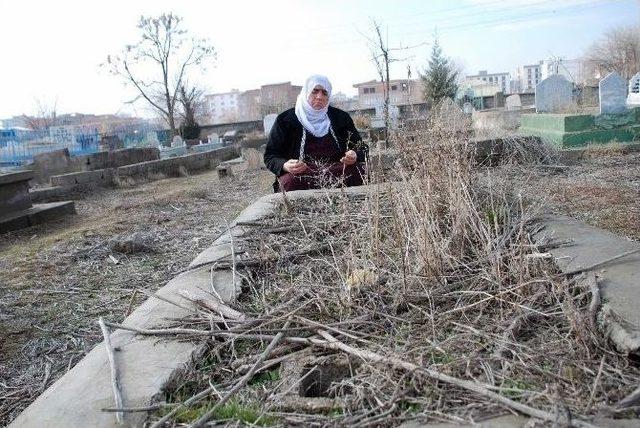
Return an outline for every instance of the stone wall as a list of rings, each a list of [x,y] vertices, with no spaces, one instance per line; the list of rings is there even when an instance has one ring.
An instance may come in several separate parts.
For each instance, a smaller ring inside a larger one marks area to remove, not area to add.
[[[201,153],[190,154],[177,157],[147,161],[113,168],[64,174],[51,177],[51,186],[61,186],[65,188],[101,186],[108,186],[120,179],[148,179],[154,175],[177,176],[184,171],[188,172],[214,168],[220,163],[239,156],[239,150],[233,147],[226,147]]]
[[[57,175],[85,171],[94,171],[109,168],[116,168],[125,165],[159,159],[160,156],[158,148],[152,147],[144,148],[131,148],[112,151],[107,151],[77,156],[70,156],[68,149],[59,150],[40,154],[34,156],[33,164],[27,166],[29,169],[34,171],[34,182],[40,184],[48,182],[50,177]]]

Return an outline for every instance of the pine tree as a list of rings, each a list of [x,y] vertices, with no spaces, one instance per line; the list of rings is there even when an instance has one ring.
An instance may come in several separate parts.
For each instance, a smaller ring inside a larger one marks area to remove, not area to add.
[[[458,73],[450,63],[448,59],[442,54],[442,50],[436,36],[427,70],[421,76],[424,88],[425,99],[434,104],[445,98],[454,98],[458,89],[456,81]]]

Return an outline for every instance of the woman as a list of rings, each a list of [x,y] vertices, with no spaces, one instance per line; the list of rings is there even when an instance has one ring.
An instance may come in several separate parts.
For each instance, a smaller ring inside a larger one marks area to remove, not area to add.
[[[277,177],[273,187],[276,192],[280,189],[287,191],[309,189],[339,185],[354,186],[363,184],[362,175],[363,169],[360,163],[364,162],[368,148],[362,141],[349,114],[328,104],[331,94],[331,84],[325,76],[313,75],[307,79],[297,99],[295,107],[278,114],[270,133],[264,156],[265,164]]]

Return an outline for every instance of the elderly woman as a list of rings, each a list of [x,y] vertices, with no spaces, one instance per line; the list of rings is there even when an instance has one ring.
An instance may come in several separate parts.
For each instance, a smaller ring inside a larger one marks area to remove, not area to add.
[[[339,185],[353,186],[362,184],[363,163],[368,149],[362,141],[349,114],[328,104],[331,94],[331,84],[325,76],[315,75],[308,78],[297,99],[295,107],[278,114],[270,133],[264,156],[265,164],[276,176],[274,191],[283,190],[287,191],[309,189]]]

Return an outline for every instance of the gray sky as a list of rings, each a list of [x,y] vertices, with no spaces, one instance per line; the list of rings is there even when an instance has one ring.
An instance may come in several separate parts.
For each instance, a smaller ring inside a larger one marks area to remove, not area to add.
[[[444,51],[462,65],[469,75],[481,69],[512,72],[517,65],[557,56],[576,58],[605,31],[613,27],[640,23],[640,2],[636,0],[513,0],[507,1],[485,0],[400,0],[396,1],[360,0],[324,0],[220,1],[112,0],[105,2],[60,0],[53,2],[25,0],[0,0],[0,35],[2,60],[0,70],[0,118],[35,113],[36,99],[49,104],[56,100],[58,113],[109,113],[124,112],[141,115],[150,114],[142,102],[134,108],[124,103],[135,95],[134,91],[99,67],[108,54],[118,53],[126,44],[137,41],[136,25],[139,17],[169,12],[183,16],[185,26],[191,34],[209,39],[217,50],[217,63],[198,79],[210,92],[223,92],[235,88],[242,90],[256,88],[263,84],[287,81],[300,85],[309,74],[324,73],[333,81],[335,91],[353,94],[352,84],[377,78],[365,36],[372,36],[370,22],[373,17],[383,23],[391,47],[420,46],[399,52],[392,69],[392,78],[404,78],[409,64],[414,76],[425,67],[436,28]]]

